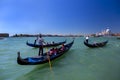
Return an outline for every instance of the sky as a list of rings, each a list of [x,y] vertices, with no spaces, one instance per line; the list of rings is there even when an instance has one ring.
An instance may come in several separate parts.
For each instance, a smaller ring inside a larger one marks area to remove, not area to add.
[[[120,0],[0,0],[0,33],[8,33],[12,35],[13,34],[36,34],[40,33],[45,34],[89,34],[99,32],[107,28],[110,28],[112,32],[118,33],[119,31],[120,33]]]

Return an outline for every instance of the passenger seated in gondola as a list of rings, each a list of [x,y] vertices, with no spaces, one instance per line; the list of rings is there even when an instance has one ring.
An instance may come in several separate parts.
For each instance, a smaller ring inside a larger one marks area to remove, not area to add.
[[[37,40],[35,40],[34,43],[35,46]]]
[[[63,51],[64,51],[65,47],[63,43],[62,46],[60,50]]]
[[[50,56],[53,55],[54,51],[54,48],[52,48],[51,50],[50,48],[49,54]]]
[[[50,43],[46,42],[47,45]]]
[[[54,44],[54,41],[51,43]]]
[[[104,45],[104,43],[100,43],[100,45]]]
[[[94,45],[96,46],[100,45],[96,42],[94,42]]]
[[[54,50],[54,51],[55,56],[58,52],[58,49],[56,47]]]
[[[55,49],[53,48],[51,49],[50,49],[49,53],[50,57],[52,55],[56,55],[58,53],[58,49],[56,47]]]

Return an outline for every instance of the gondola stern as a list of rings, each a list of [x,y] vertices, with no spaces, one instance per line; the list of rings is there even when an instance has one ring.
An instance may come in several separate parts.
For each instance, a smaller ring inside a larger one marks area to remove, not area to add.
[[[26,44],[28,44],[28,41],[26,41]]]
[[[17,52],[17,63],[21,65],[22,65],[21,62],[22,58],[21,60],[20,52]]]

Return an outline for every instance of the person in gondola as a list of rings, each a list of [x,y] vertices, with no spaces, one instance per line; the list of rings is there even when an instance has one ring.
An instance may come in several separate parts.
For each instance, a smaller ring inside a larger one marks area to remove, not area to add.
[[[89,37],[90,36],[86,36],[86,41],[88,44]]]
[[[54,48],[52,48],[51,50],[50,48],[49,54],[50,56],[53,55],[54,51]]]
[[[55,48],[54,51],[54,55],[57,55],[58,51],[58,48]]]
[[[61,51],[64,51],[65,47],[64,44],[62,44]]]
[[[43,54],[43,43],[47,44],[44,42],[44,38],[43,40],[41,33],[38,38],[37,36],[37,40],[39,44],[40,45],[39,50],[38,56],[42,56]]]
[[[54,41],[51,43],[54,44]]]
[[[97,42],[94,41],[93,45],[98,46]]]
[[[35,45],[38,38],[34,41],[34,45]]]

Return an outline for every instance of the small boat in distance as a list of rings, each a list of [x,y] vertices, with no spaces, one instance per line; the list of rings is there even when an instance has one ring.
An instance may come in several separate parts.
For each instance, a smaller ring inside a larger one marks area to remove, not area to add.
[[[56,42],[45,44],[44,43],[43,47],[51,47],[61,45],[65,43],[66,43],[66,39],[65,41],[54,43]],[[26,45],[27,45],[31,47],[39,48],[41,46],[39,44],[29,43],[27,40]]]
[[[49,55],[48,52],[45,53],[41,56],[33,57],[29,57],[22,59],[20,55],[20,52],[18,52],[17,63],[21,65],[32,65],[43,64],[49,62],[49,59],[51,61],[63,55],[63,53],[64,55],[66,51],[67,52],[72,46],[74,42],[74,39],[73,41],[65,45],[64,46],[64,50],[61,50],[62,47],[58,48],[57,50],[58,50],[56,54]]]
[[[120,35],[119,37],[116,38],[119,39],[120,39]]]
[[[100,47],[101,47],[105,46],[108,42],[108,40],[107,40],[103,42],[95,43],[91,44],[86,42],[85,40],[84,43],[87,47],[93,48]]]

